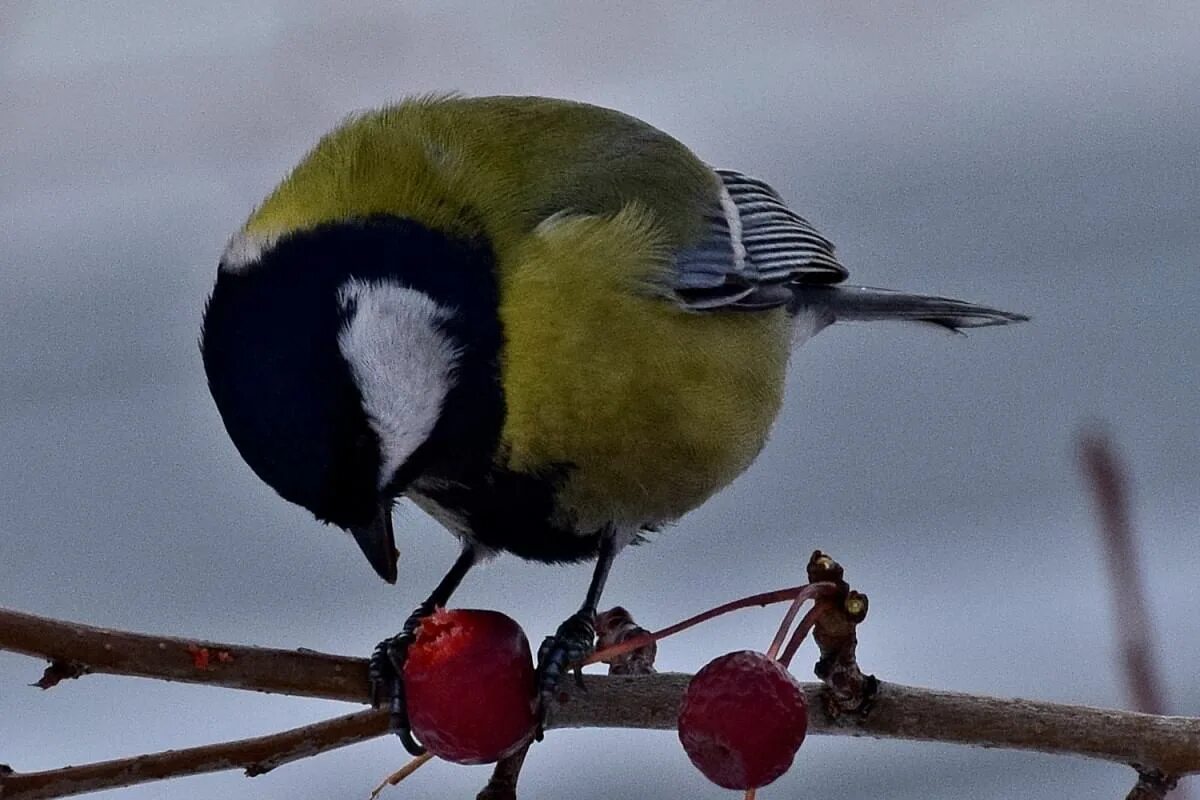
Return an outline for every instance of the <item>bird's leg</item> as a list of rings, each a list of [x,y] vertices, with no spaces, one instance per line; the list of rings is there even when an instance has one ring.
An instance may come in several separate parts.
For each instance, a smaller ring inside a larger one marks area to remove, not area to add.
[[[415,756],[424,754],[424,748],[411,736],[403,680],[403,670],[409,648],[415,638],[415,632],[421,621],[447,602],[478,558],[473,546],[467,545],[442,580],[426,600],[417,607],[407,619],[399,633],[379,644],[372,654],[369,665],[369,676],[372,706],[378,708],[385,697],[389,700],[390,730],[400,738],[406,750]]]
[[[607,532],[602,538],[595,568],[584,602],[580,609],[560,625],[554,635],[545,638],[538,651],[537,679],[543,717],[564,674],[574,664],[576,683],[582,687],[582,674],[578,664],[594,651],[595,629],[595,618],[599,601],[614,559],[622,545],[613,532]]]

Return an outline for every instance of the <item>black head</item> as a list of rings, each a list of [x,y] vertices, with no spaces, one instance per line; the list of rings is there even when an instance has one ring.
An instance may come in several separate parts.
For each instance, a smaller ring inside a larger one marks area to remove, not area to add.
[[[373,217],[319,226],[269,242],[235,241],[223,260],[204,318],[200,344],[210,389],[230,437],[253,471],[287,500],[309,509],[318,519],[351,530],[379,575],[394,582],[396,572],[390,513],[393,499],[434,460],[463,426],[444,417],[462,404],[460,384],[496,384],[494,369],[499,338],[490,253],[477,243],[455,240],[410,221],[391,217]]]

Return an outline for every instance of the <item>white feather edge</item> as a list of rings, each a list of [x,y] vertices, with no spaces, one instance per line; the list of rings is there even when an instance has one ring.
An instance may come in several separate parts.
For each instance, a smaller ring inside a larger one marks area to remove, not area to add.
[[[746,263],[746,249],[743,242],[743,230],[740,212],[724,182],[719,180],[719,200],[729,231],[733,254],[735,271],[744,272]]]

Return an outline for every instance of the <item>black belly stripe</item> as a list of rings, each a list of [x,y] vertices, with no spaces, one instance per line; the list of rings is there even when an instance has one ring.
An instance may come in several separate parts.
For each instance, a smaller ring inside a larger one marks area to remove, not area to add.
[[[536,476],[493,468],[486,476],[468,483],[421,485],[421,495],[465,521],[469,538],[487,547],[512,553],[524,559],[552,563],[569,563],[593,558],[598,553],[601,531],[579,534],[566,522],[557,520],[555,496],[566,470],[559,468],[541,476]]]

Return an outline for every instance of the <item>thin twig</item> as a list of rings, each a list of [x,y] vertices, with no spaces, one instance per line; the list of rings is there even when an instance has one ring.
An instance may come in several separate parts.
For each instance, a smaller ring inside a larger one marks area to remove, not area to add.
[[[1157,770],[1139,770],[1138,781],[1134,787],[1127,796],[1125,800],[1165,800],[1168,794],[1177,788],[1178,781],[1177,777],[1165,775]]]
[[[387,787],[398,785],[435,757],[431,753],[427,752],[412,758],[402,767],[385,778],[370,794],[368,800],[375,800]]]
[[[381,735],[387,731],[387,712],[364,711],[270,735],[199,747],[176,750],[59,769],[27,773],[14,772],[0,776],[0,797],[4,800],[33,800],[68,796],[111,788],[124,787],[175,777],[243,768],[248,776],[261,775],[281,765]]]
[[[1128,498],[1128,479],[1109,439],[1097,431],[1081,436],[1079,447],[1080,461],[1094,496],[1112,589],[1116,633],[1123,655],[1123,673],[1132,707],[1145,713],[1166,714],[1165,694],[1156,660],[1156,648],[1152,639],[1153,628],[1147,607],[1146,590],[1139,567],[1135,533],[1131,521]]]
[[[1109,437],[1097,428],[1079,436],[1080,464],[1093,494],[1098,517],[1100,536],[1107,562],[1114,612],[1115,634],[1121,650],[1121,671],[1132,707],[1144,713],[1165,714],[1167,705],[1148,606],[1148,592],[1138,564],[1137,537],[1130,510],[1128,473],[1121,462]],[[1178,778],[1153,771],[1139,771],[1139,779],[1127,800],[1160,800],[1177,787]],[[1188,793],[1185,788],[1177,793],[1178,800],[1187,800]]]
[[[476,800],[516,800],[516,789],[522,767],[531,745],[526,744],[516,752],[497,763],[487,785],[477,796]]]

